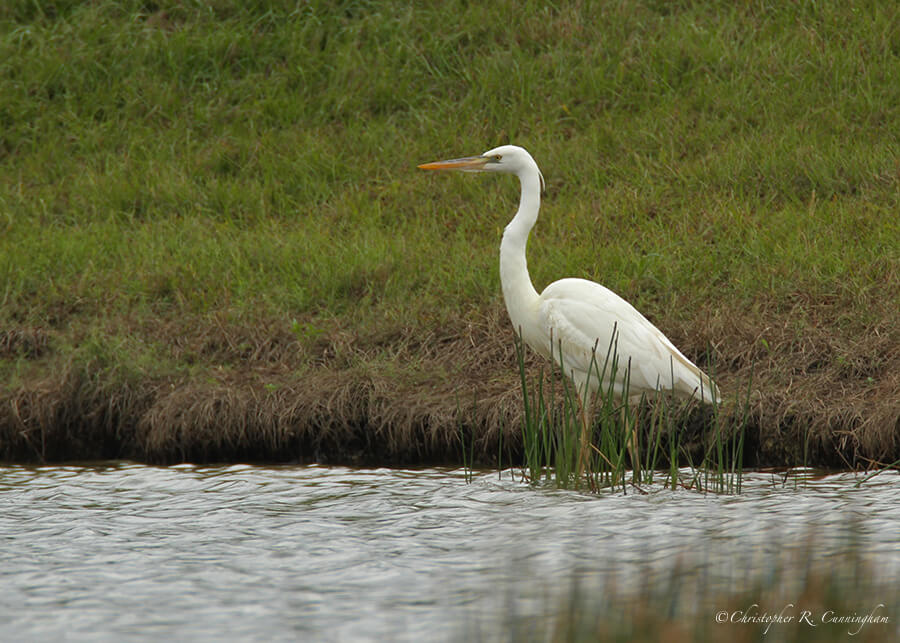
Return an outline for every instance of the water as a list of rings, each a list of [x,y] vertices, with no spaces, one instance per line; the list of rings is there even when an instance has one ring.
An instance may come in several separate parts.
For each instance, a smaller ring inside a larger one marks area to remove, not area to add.
[[[714,595],[772,570],[774,560],[789,566],[810,556],[825,561],[859,553],[888,581],[900,579],[900,476],[889,471],[858,487],[859,476],[842,474],[800,481],[769,473],[746,473],[741,496],[719,496],[651,488],[649,493],[591,495],[531,487],[497,472],[479,474],[467,485],[463,471],[236,466],[155,468],[123,462],[92,466],[0,467],[0,630],[3,640],[340,640],[464,640],[474,630],[490,638],[505,616],[549,613],[575,578],[597,588],[614,581],[619,592],[668,580],[675,574],[699,575]],[[898,614],[887,612],[895,629]]]

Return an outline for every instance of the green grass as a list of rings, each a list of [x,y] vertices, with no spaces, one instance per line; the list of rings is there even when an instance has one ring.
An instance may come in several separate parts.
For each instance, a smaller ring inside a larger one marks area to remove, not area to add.
[[[416,162],[481,149],[509,139],[531,148],[551,186],[532,254],[536,282],[571,273],[601,279],[648,306],[677,311],[665,292],[677,292],[683,308],[725,297],[780,296],[806,288],[857,298],[897,257],[899,84],[890,80],[898,70],[898,10],[877,3],[867,8],[805,4],[783,9],[608,4],[589,16],[573,6],[555,11],[509,4],[413,10],[400,3],[347,3],[343,10],[316,4],[265,6],[116,3],[58,5],[55,18],[41,16],[25,2],[2,12],[2,160],[5,302],[20,303],[52,280],[53,289],[108,308],[104,293],[129,274],[114,308],[174,298],[178,306],[199,310],[264,306],[272,312],[356,307],[360,292],[390,308],[407,308],[410,290],[443,307],[494,298],[497,233],[514,207],[513,183],[473,181],[469,176],[442,182],[414,173]],[[473,262],[488,277],[460,279]]]
[[[277,319],[314,330],[340,328],[364,337],[392,328],[423,335],[500,304],[497,251],[501,232],[515,208],[517,187],[511,179],[431,176],[414,169],[421,162],[476,153],[507,141],[528,147],[548,180],[544,209],[528,251],[536,287],[567,275],[602,281],[667,330],[701,325],[710,311],[788,318],[799,334],[821,324],[849,339],[892,324],[900,305],[900,140],[900,11],[890,3],[799,2],[770,5],[758,2],[449,3],[414,6],[400,2],[36,2],[13,0],[0,7],[0,328],[52,328],[57,353],[86,336],[130,336],[115,359],[130,363],[137,345],[159,340],[146,328],[169,321],[228,319],[244,326]],[[178,374],[188,367],[161,349],[152,372]],[[3,376],[12,383],[21,369],[1,354]],[[821,303],[834,312],[823,323],[817,310]],[[737,350],[723,337],[719,354]]]

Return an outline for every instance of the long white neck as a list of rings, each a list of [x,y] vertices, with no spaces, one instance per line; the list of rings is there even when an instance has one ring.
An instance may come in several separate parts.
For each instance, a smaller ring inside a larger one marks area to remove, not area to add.
[[[527,268],[526,251],[528,236],[537,219],[540,205],[541,177],[537,166],[533,161],[517,173],[521,184],[521,195],[519,207],[515,216],[505,229],[500,246],[500,276],[503,294],[507,310],[516,332],[525,324],[539,297],[531,281]]]

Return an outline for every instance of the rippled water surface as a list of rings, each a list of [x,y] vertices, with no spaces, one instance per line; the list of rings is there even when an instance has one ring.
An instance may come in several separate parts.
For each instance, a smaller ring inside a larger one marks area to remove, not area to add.
[[[900,475],[886,472],[857,487],[860,476],[843,474],[802,481],[768,473],[745,474],[743,494],[720,496],[652,488],[646,493],[590,495],[528,486],[504,473],[481,473],[467,485],[463,471],[360,469],[329,467],[180,466],[163,468],[116,463],[94,466],[0,467],[0,627],[4,640],[131,640],[461,640],[474,622],[497,621],[503,613],[534,614],[552,608],[552,597],[582,579],[601,585],[614,579],[619,592],[679,573],[702,574],[704,584],[722,592],[799,558],[836,559],[853,552],[863,555],[887,580],[900,578]]]

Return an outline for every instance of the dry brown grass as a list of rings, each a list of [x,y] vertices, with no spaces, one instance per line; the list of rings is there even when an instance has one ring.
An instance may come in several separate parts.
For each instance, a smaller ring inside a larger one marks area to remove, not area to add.
[[[814,305],[800,297],[791,307],[780,311],[764,304],[745,314],[710,314],[704,332],[691,341],[684,330],[687,354],[701,354],[701,342],[716,346],[717,370],[727,391],[753,379],[751,413],[759,441],[757,461],[775,464],[797,462],[806,448],[809,461],[829,466],[859,467],[870,461],[889,463],[900,458],[900,328],[887,310],[880,323],[838,334],[844,312],[827,304]]]
[[[52,332],[32,329],[4,333],[0,348],[43,366],[32,370],[41,374],[3,392],[0,410],[0,457],[10,462],[121,458],[152,462],[200,461],[311,461],[362,464],[461,464],[460,430],[470,439],[477,462],[496,465],[502,433],[504,461],[520,452],[521,397],[512,332],[500,307],[431,331],[385,324],[362,333],[335,325],[324,334],[301,339],[281,320],[241,325],[221,319],[165,321],[130,330],[164,348],[167,358],[195,369],[182,375],[136,377],[120,369],[64,361],[53,349]],[[872,462],[891,463],[900,458],[900,339],[896,326],[886,321],[848,336],[833,333],[838,311],[804,304],[804,325],[797,325],[798,309],[778,311],[759,307],[751,311],[698,315],[705,321],[665,329],[689,357],[708,367],[709,355],[727,398],[745,391],[753,371],[744,465],[794,465],[804,463],[833,467],[866,467]],[[702,432],[705,415],[700,411],[690,426]],[[542,364],[530,357],[527,367],[536,374]],[[737,405],[724,406],[724,414],[741,413]],[[694,448],[702,448],[702,440],[686,440]]]
[[[28,359],[35,359],[44,355],[48,349],[48,334],[40,328],[22,328],[0,331],[0,358],[24,357]]]

